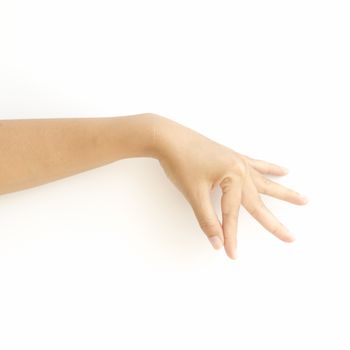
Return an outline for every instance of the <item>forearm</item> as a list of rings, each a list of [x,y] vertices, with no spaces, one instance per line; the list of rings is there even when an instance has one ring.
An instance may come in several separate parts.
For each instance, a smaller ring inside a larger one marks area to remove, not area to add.
[[[16,191],[46,183],[122,159],[133,157],[156,157],[154,142],[154,128],[155,116],[151,114],[139,114],[130,116],[116,117],[92,118],[29,119],[0,120],[0,194]]]

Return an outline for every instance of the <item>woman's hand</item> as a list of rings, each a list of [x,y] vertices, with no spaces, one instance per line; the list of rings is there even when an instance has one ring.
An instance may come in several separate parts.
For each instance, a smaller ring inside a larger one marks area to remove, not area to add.
[[[270,180],[263,175],[275,175],[279,176],[287,174],[287,170],[277,165],[245,156],[209,139],[198,133],[169,119],[159,116],[155,116],[154,131],[154,145],[157,152],[157,157],[167,176],[183,194],[192,207],[201,228],[208,238],[215,249],[219,249],[224,245],[227,254],[231,259],[236,259],[237,233],[237,221],[241,203],[247,210],[260,224],[277,237],[286,242],[290,242],[295,239],[263,203],[260,193],[272,196],[276,198],[300,205],[307,203],[307,199],[296,192]],[[210,193],[218,184],[222,190],[221,205],[222,219],[221,224],[211,201]]]
[[[216,250],[224,245],[227,255],[234,259],[236,246],[236,232],[239,209],[241,204],[269,231],[284,241],[292,241],[293,237],[265,206],[258,193],[263,193],[296,204],[305,204],[308,200],[295,192],[266,178],[264,175],[285,175],[286,171],[281,167],[259,160],[252,159],[211,140],[202,135],[171,120],[151,113],[120,117],[88,118],[22,119],[12,120],[0,120],[0,162],[3,166],[0,175],[0,194],[12,192],[40,185],[121,159],[133,157],[150,157],[158,159],[166,174],[188,200],[192,207],[200,226]],[[222,223],[218,218],[211,202],[210,193],[218,184],[221,188],[223,193],[221,201]]]

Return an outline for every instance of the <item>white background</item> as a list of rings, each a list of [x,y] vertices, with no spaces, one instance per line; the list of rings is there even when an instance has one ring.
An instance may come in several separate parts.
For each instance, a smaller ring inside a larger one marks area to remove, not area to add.
[[[310,204],[300,207],[265,197],[266,203],[298,239],[292,244],[283,243],[266,231],[242,209],[239,222],[238,261],[231,261],[222,251],[214,251],[200,230],[189,205],[166,177],[156,160],[144,158],[123,160],[39,187],[0,196],[0,345],[1,349],[274,349],[349,349],[350,298],[349,277],[349,149],[348,130],[350,86],[350,13],[347,1],[124,1],[86,0],[34,1],[0,0],[0,118],[100,117],[152,112],[166,116],[238,151],[287,166],[291,173],[279,181],[310,197]],[[218,190],[212,197],[219,213],[219,194]]]

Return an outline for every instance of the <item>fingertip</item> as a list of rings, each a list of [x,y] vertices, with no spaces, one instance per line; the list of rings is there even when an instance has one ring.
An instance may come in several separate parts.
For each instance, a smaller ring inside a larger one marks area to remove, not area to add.
[[[295,241],[296,239],[295,235],[291,233],[287,230],[287,231],[286,235],[282,238],[282,240],[288,243],[291,243]]]
[[[232,254],[234,255],[228,255],[228,257],[232,260],[237,260],[237,258],[236,254]]]
[[[235,251],[230,257],[231,260],[237,260],[237,255]]]
[[[287,175],[289,173],[289,169],[285,167],[280,167],[281,170],[283,175]]]
[[[305,205],[309,203],[309,198],[305,196],[298,194],[296,194],[290,201],[290,203],[297,205]]]
[[[222,240],[217,236],[210,236],[212,237],[208,237],[208,238],[214,249],[218,250],[222,248],[223,244]]]
[[[275,176],[284,176],[288,174],[289,172],[290,171],[286,168],[275,165],[274,170],[272,171],[270,171],[270,175]]]
[[[305,196],[301,195],[300,196],[300,201],[302,205],[303,203],[303,205],[308,203],[309,202],[309,198]]]
[[[285,242],[289,243],[293,243],[296,239],[295,236],[288,236],[285,241]]]
[[[236,248],[234,247],[227,247],[225,246],[226,255],[232,260],[236,260],[237,259],[237,255]]]
[[[282,231],[280,231],[280,233],[279,238],[283,241],[289,243],[294,242],[296,239],[295,235],[290,232],[286,227],[282,225]]]

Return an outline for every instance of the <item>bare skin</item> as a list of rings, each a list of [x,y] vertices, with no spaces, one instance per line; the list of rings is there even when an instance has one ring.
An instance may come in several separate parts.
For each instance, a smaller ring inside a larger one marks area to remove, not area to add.
[[[268,162],[251,158],[215,142],[200,134],[167,118],[150,113],[129,116],[97,118],[22,119],[10,120],[0,120],[0,194],[13,192],[36,186],[66,177],[122,159],[134,157],[149,157],[157,159],[168,177],[183,194],[190,204],[201,228],[215,249],[219,249],[224,246],[227,256],[236,259],[237,233],[237,222],[241,203],[253,217],[267,230],[285,242],[291,242],[295,239],[263,203],[260,194],[265,194],[298,205],[306,204],[308,199],[294,191],[268,179],[266,175],[282,176],[288,174],[285,168]],[[217,185],[222,188],[221,207],[222,217],[220,221],[211,202],[210,193]]]

